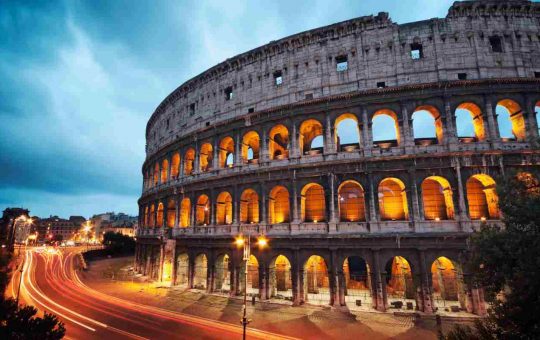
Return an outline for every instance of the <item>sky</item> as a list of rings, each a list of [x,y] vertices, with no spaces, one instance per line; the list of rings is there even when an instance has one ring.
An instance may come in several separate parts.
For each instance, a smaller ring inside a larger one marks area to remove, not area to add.
[[[81,215],[86,217],[108,211],[138,214],[137,202],[142,190],[141,167],[145,157],[145,125],[153,111],[166,96],[182,83],[227,58],[291,34],[360,16],[387,11],[394,22],[403,23],[444,16],[453,1],[439,0],[287,1],[64,1],[0,1],[0,132],[0,209],[17,205],[30,209],[31,214],[43,217]]]

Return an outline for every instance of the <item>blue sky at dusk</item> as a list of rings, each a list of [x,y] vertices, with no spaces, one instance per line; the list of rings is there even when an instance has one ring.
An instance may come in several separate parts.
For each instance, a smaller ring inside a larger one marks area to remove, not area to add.
[[[395,22],[402,23],[445,16],[452,0],[307,1],[195,1],[191,2],[175,1],[10,1],[0,0],[0,189],[0,209],[10,206],[22,206],[31,210],[32,215],[82,215],[88,217],[96,213],[111,211],[137,214],[137,202],[142,186],[141,167],[145,157],[145,126],[150,115],[163,98],[183,82],[208,68],[237,54],[291,34],[360,16],[386,11]]]

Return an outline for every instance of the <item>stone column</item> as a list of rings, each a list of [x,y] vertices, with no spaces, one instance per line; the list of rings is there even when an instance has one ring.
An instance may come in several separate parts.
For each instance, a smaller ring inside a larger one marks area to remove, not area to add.
[[[191,209],[190,218],[190,225],[191,227],[195,227],[196,219],[195,220],[196,210],[196,204],[197,204],[195,195],[194,197],[192,195],[190,211]]]
[[[526,106],[523,113],[525,120],[526,135],[528,138],[528,140],[533,140],[539,137],[538,127],[538,123],[536,117],[536,111],[535,113],[536,104],[533,99],[531,95],[527,95],[525,102]]]
[[[302,152],[299,148],[299,142],[298,144],[299,137],[297,129],[296,124],[293,120],[291,123],[292,128],[291,139],[291,147],[289,156],[292,160],[292,158],[297,158],[301,156]]]
[[[419,250],[418,253],[420,269],[420,283],[419,298],[420,302],[419,306],[420,310],[426,313],[433,313],[434,309],[432,293],[432,283],[430,266],[426,263],[424,250]]]
[[[466,203],[466,197],[464,191],[464,186],[462,177],[461,172],[461,168],[460,161],[457,156],[454,160],[455,164],[455,168],[458,185],[458,208],[459,206],[458,218],[460,222],[461,228],[459,229],[465,229],[462,222],[469,220],[467,212]],[[470,230],[467,227],[466,230]]]
[[[163,282],[163,274],[165,255],[165,243],[162,242],[159,247],[160,251],[159,262],[158,276],[158,280],[159,282]]]
[[[328,218],[329,233],[337,233],[337,224],[338,220],[336,217],[335,198],[336,194],[335,181],[335,177],[334,173],[328,173],[327,177],[328,177],[329,188],[330,188],[327,203],[329,206],[329,220]]]
[[[403,146],[411,148],[415,146],[413,131],[411,124],[412,121],[409,115],[408,109],[406,103],[401,103],[401,124],[399,124],[401,129],[400,134],[400,141]]]
[[[370,156],[372,152],[373,143],[372,128],[372,123],[368,119],[367,109],[364,106],[362,109],[362,128],[361,130],[363,134],[363,142],[364,156]]]
[[[304,277],[304,272],[302,263],[300,263],[300,257],[299,250],[295,248],[294,252],[291,267],[293,298],[293,306],[297,306],[304,303],[304,289],[303,285]]]
[[[410,190],[411,196],[410,200],[412,203],[412,216],[409,216],[409,220],[415,222],[423,220],[423,212],[420,205],[419,201],[419,197],[418,190],[416,183],[416,174],[414,170],[409,171]]]
[[[182,200],[182,196],[184,195],[176,195],[175,198],[175,218],[174,227],[176,230],[179,226],[180,205]]]
[[[262,227],[266,226],[269,222],[268,223],[267,208],[267,196],[266,183],[262,182],[261,182],[260,186],[261,190],[260,189],[261,195],[261,202],[260,207],[261,215],[259,223]]]
[[[212,293],[214,289],[215,273],[215,255],[213,250],[212,249],[209,253],[207,265],[207,280],[206,289],[207,293]]]
[[[184,172],[185,170],[185,153],[184,155],[180,155],[179,173],[178,179],[183,179],[185,176]]]
[[[235,162],[234,160],[235,166],[239,166],[243,164],[242,161],[241,149],[242,143],[243,142],[242,139],[240,131],[236,131],[235,146]]]
[[[342,285],[339,272],[340,272],[338,262],[337,253],[336,249],[331,249],[330,258],[330,262],[329,273],[328,273],[330,281],[330,305],[336,307],[340,307],[340,295],[341,285]]]
[[[259,296],[260,300],[267,300],[269,299],[268,292],[268,275],[269,269],[267,264],[266,261],[261,261],[259,267]]]
[[[234,197],[233,198],[233,224],[238,225],[240,224],[240,218],[239,211],[240,203],[240,199],[237,185],[234,185],[233,192]]]
[[[292,197],[293,203],[293,218],[292,222],[297,224],[301,222],[300,220],[300,216],[298,202],[298,191],[297,184],[296,180],[293,179],[292,184],[293,193]]]
[[[375,184],[373,180],[373,176],[371,172],[370,171],[367,175],[369,184],[369,221],[370,223],[374,223],[379,221],[378,215],[376,211],[376,207],[375,196],[376,192],[378,192],[378,188],[376,189],[374,184]],[[369,231],[373,231],[375,230],[371,230]]]
[[[213,155],[212,170],[216,170],[219,169],[219,141],[217,137],[215,137],[214,142],[213,151]]]
[[[168,161],[168,163],[167,178],[167,182],[170,182],[171,180],[172,161],[172,157],[169,153],[168,159],[167,157]]]
[[[237,289],[238,284],[237,280],[237,276],[236,265],[235,266],[236,260],[235,256],[234,252],[232,252],[230,257],[228,265],[228,269],[230,277],[230,287],[229,296],[235,296]]]
[[[485,105],[485,113],[487,117],[487,130],[486,135],[492,142],[496,142],[500,141],[500,135],[498,127],[497,119],[497,115],[494,108],[492,103],[492,99],[491,95],[486,95],[484,99]],[[484,124],[484,128],[486,128],[486,124]]]
[[[372,274],[372,307],[377,310],[382,312],[386,311],[386,286],[384,283],[385,281],[383,276],[381,273],[381,269],[378,249],[372,249],[372,254],[374,262]]]
[[[457,136],[457,133],[455,115],[451,108],[450,100],[450,96],[444,96],[444,118],[445,118],[443,126],[443,143],[449,145],[456,144],[460,143]]]
[[[194,254],[193,252],[189,254],[188,261],[188,286],[191,290],[194,286],[195,264],[195,252]]]
[[[260,154],[261,160],[259,160],[263,163],[265,163],[269,161],[269,152],[268,145],[269,137],[267,134],[267,130],[265,126],[263,126],[262,128],[261,143],[262,141],[261,146]]]
[[[325,123],[326,121],[325,128],[324,149],[324,153],[327,154],[332,154],[336,153],[336,147],[335,142],[333,136],[333,126],[330,115],[327,111],[325,117]]]

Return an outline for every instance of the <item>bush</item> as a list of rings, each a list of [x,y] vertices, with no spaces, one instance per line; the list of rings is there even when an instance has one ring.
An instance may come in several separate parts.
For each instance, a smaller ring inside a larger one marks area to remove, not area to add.
[[[65,327],[54,314],[45,313],[43,318],[36,317],[37,309],[31,306],[26,306],[19,308],[13,299],[6,299],[0,303],[0,339],[30,339],[49,340],[62,339],[65,334]]]

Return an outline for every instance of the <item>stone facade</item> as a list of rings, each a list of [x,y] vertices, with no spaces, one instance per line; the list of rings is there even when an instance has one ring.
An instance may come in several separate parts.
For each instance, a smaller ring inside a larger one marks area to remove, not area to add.
[[[446,18],[399,25],[392,22],[386,13],[363,17],[293,35],[229,59],[181,85],[160,104],[147,124],[147,158],[142,169],[144,178],[137,239],[136,270],[158,280],[237,295],[242,285],[242,255],[232,243],[236,235],[265,236],[271,241],[268,249],[254,249],[249,286],[253,294],[264,300],[283,295],[295,304],[318,301],[342,308],[368,302],[371,308],[383,310],[401,301],[427,314],[455,300],[459,308],[478,314],[486,313],[481,290],[468,282],[460,266],[467,254],[466,237],[484,223],[500,223],[494,186],[499,176],[516,171],[539,174],[538,124],[535,113],[540,94],[539,24],[540,4],[523,1],[469,1],[454,3]],[[431,138],[415,138],[415,113],[422,111],[430,114],[437,134]],[[354,121],[358,131],[357,143],[342,144],[337,126],[344,120]],[[388,116],[393,122],[384,128],[394,131],[393,140],[374,139],[375,117]],[[476,135],[465,137],[458,133],[458,111],[468,111]],[[498,105],[507,111],[513,138],[501,138]],[[323,140],[321,148],[311,143],[318,137]]]

